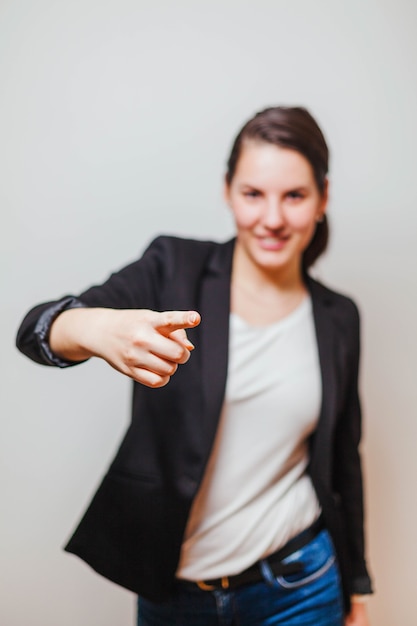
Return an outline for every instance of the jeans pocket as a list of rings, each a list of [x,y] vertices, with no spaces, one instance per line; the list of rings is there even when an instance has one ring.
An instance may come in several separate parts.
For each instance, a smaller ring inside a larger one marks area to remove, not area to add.
[[[283,563],[300,562],[301,564],[300,571],[294,574],[280,575],[275,578],[280,586],[286,589],[295,589],[316,581],[325,576],[336,562],[336,558],[333,546],[328,532],[324,530],[305,546],[291,555],[284,559]]]

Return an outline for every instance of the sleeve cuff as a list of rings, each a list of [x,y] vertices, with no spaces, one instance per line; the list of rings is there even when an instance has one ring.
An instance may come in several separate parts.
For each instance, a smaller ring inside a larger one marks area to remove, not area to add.
[[[365,595],[372,594],[373,591],[370,579],[368,576],[361,576],[353,579],[351,587],[351,596],[361,595]]]
[[[53,353],[49,345],[49,334],[51,325],[58,315],[65,310],[76,308],[82,308],[86,306],[81,301],[74,297],[67,296],[44,311],[37,322],[34,333],[41,352],[46,362],[51,365],[63,368],[72,366],[81,362],[68,361],[60,358]]]

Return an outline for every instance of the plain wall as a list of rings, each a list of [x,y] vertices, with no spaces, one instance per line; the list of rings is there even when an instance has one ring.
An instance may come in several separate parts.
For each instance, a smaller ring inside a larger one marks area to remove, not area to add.
[[[98,360],[64,371],[34,365],[14,349],[14,334],[24,313],[32,304],[85,288],[136,257],[159,232],[225,240],[234,230],[220,190],[226,157],[235,132],[252,113],[270,104],[306,105],[321,123],[331,147],[331,248],[316,270],[319,277],[358,300],[362,314],[363,353],[361,387],[365,413],[364,443],[368,553],[378,593],[369,603],[373,626],[416,626],[417,610],[412,590],[415,582],[417,508],[415,495],[417,422],[416,415],[417,221],[415,173],[416,113],[417,6],[413,0],[308,0],[247,2],[230,0],[204,2],[156,0],[0,0],[0,90],[1,320],[0,469],[1,491],[0,538],[0,623],[5,626],[96,626],[133,625],[134,596],[107,581],[60,549],[83,512],[129,421],[129,381]]]

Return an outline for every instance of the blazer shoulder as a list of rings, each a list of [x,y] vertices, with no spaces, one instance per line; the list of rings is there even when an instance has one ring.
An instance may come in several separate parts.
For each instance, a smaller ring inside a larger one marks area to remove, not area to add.
[[[161,234],[153,239],[148,246],[147,250],[157,250],[169,252],[172,251],[177,251],[185,250],[197,254],[201,254],[208,250],[211,250],[222,244],[209,240],[201,240],[190,238],[186,238],[165,234]]]
[[[185,238],[169,235],[158,235],[149,245],[144,254],[144,257],[155,255],[158,263],[163,265],[168,274],[174,274],[178,275],[178,271],[184,272],[192,275],[200,273],[203,268],[216,267],[218,264],[227,266],[227,259],[231,256],[231,252],[233,248],[233,241],[222,242],[218,242],[210,240],[200,240],[189,238]]]
[[[308,286],[313,299],[315,301],[319,300],[328,307],[330,307],[335,317],[342,323],[359,325],[360,314],[358,306],[354,299],[347,295],[325,285],[319,281],[308,276]]]

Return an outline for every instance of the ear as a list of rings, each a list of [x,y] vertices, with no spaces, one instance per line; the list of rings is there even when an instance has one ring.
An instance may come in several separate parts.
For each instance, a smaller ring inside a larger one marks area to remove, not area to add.
[[[230,207],[230,184],[227,179],[227,177],[225,174],[224,178],[223,187],[223,197],[227,205]]]
[[[327,177],[324,182],[324,186],[323,191],[321,195],[321,199],[320,206],[318,214],[317,221],[322,221],[322,219],[327,209],[329,198],[329,181]]]

